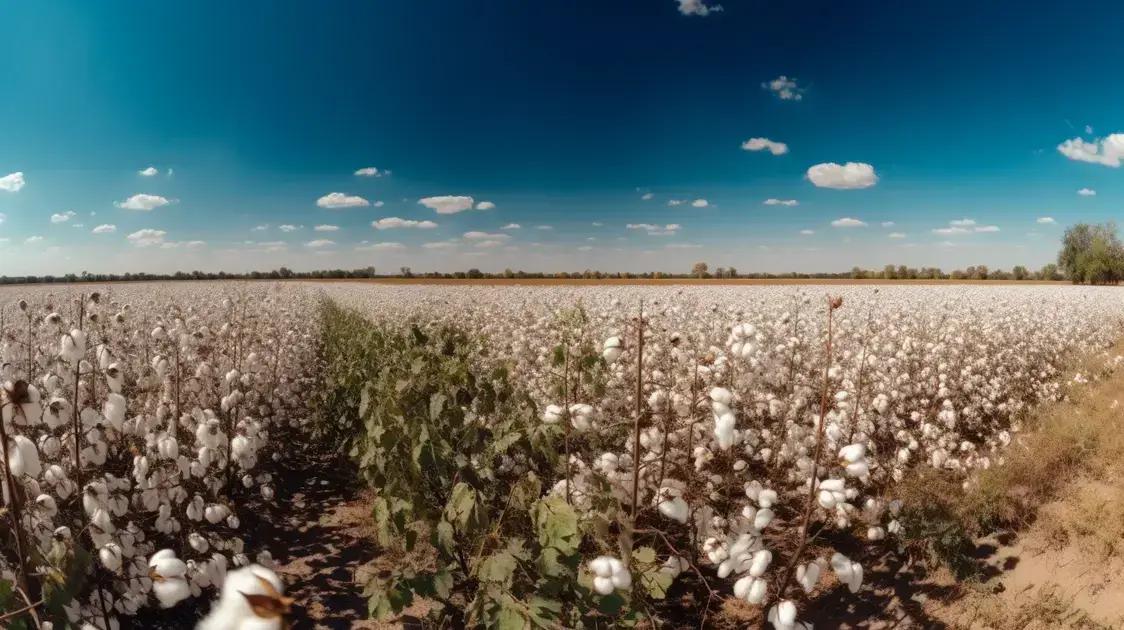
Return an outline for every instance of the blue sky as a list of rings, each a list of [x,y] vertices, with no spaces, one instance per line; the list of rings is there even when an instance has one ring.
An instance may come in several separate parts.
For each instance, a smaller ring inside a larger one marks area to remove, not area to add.
[[[1066,223],[1117,219],[1124,194],[1124,108],[1122,3],[1079,3],[1032,8],[1024,3],[629,0],[519,1],[372,0],[363,2],[5,3],[0,28],[0,216],[0,274],[195,269],[312,268],[374,265],[379,268],[576,270],[585,268],[682,271],[697,259],[746,271],[841,270],[856,265],[1037,266],[1050,261]],[[353,207],[329,208],[333,192],[352,199]],[[378,176],[356,175],[371,166]]]

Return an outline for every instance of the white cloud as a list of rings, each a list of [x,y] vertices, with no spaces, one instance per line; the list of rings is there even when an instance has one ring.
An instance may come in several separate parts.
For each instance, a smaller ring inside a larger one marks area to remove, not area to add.
[[[867,224],[861,220],[849,217],[845,217],[830,222],[833,227],[843,228],[858,227],[865,227]]]
[[[805,90],[799,86],[795,78],[790,78],[784,75],[782,75],[772,80],[764,83],[763,82],[762,87],[776,95],[780,100],[788,100],[801,101]]]
[[[252,228],[251,231],[265,231],[269,228],[269,224],[261,224]]]
[[[407,249],[404,244],[397,242],[381,242],[375,243],[363,244],[355,247],[355,251],[397,251]]]
[[[335,246],[333,245],[337,244],[334,241],[326,239],[316,239],[306,243],[305,246],[309,248],[318,249]]]
[[[463,238],[469,240],[498,240],[503,241],[511,238],[510,234],[498,233],[491,233],[480,231],[470,231],[463,234]]]
[[[353,195],[337,192],[333,192],[319,198],[316,203],[318,207],[332,209],[358,207],[365,207],[370,205],[368,201],[360,196]]]
[[[785,200],[774,198],[768,198],[762,204],[772,206],[778,205],[791,207],[799,205],[798,201],[794,199],[789,199]]]
[[[166,231],[154,229],[142,229],[130,234],[126,237],[129,242],[135,246],[140,247],[148,247],[162,245],[165,241]]]
[[[372,205],[377,208],[385,206],[385,202],[381,200],[376,200]]]
[[[159,170],[153,166],[149,166],[139,171],[138,170],[138,174],[145,177],[150,177],[155,176],[159,174]]]
[[[418,203],[431,209],[440,214],[453,214],[472,209],[475,200],[470,196],[455,196],[445,195],[424,198],[420,199]]]
[[[288,233],[295,231],[299,228],[297,226],[289,224],[283,224],[278,227],[279,230],[283,232]]]
[[[896,224],[895,223],[894,221],[884,221],[879,224],[883,227],[892,227]]]
[[[41,236],[35,235],[37,236],[31,236],[25,239],[25,244],[35,244],[43,241],[45,239]]]
[[[953,235],[970,233],[972,231],[964,227],[954,226],[949,226],[951,227],[936,228],[931,231],[935,234],[947,236]]]
[[[756,137],[745,141],[741,145],[743,150],[752,151],[757,151],[768,150],[772,155],[777,156],[787,154],[789,150],[787,143],[774,141],[767,138]]]
[[[1124,159],[1124,133],[1118,132],[1098,140],[1086,141],[1080,138],[1075,138],[1067,140],[1057,146],[1057,150],[1071,160],[1100,164],[1114,168],[1119,167]]]
[[[175,249],[179,248],[196,249],[206,246],[206,241],[195,240],[194,241],[176,242],[161,242],[159,246],[163,249]]]
[[[279,252],[287,250],[287,243],[279,241],[256,242],[250,241],[245,244],[252,246],[252,251],[269,252]]]
[[[1036,223],[1041,224],[1056,224],[1056,220],[1052,217],[1041,217],[1036,220]]]
[[[95,227],[92,231],[93,234],[103,234],[114,233],[117,231],[117,227],[112,224],[102,224]]]
[[[380,177],[390,175],[390,171],[385,170],[381,170],[375,167],[366,167],[358,169],[354,173],[355,176],[366,177]]]
[[[422,247],[426,249],[449,249],[454,248],[458,245],[454,242],[450,241],[440,241],[436,242],[427,242],[422,244]]]
[[[482,201],[477,203],[475,207],[476,210],[492,210],[497,206],[493,202],[489,201]]]
[[[23,188],[25,184],[24,174],[21,172],[16,172],[0,177],[0,191],[13,192],[17,192]]]
[[[641,199],[645,201],[650,200],[654,198],[654,194],[650,192],[646,193],[644,193],[641,197]]]
[[[318,232],[331,232],[338,231],[340,228],[336,225],[323,224],[319,225],[316,225],[313,229]]]
[[[1096,196],[1097,192],[1095,190],[1088,188],[1082,188],[1077,191],[1077,195],[1082,196]]]
[[[950,221],[949,225],[957,227],[970,227],[976,225],[976,221],[972,219],[963,218],[965,219],[954,220]]]
[[[906,234],[901,232],[893,232],[888,234],[888,238],[895,239],[902,239],[906,238]]]
[[[521,225],[517,223],[510,223],[505,225],[500,229],[507,230],[512,230],[521,229]]]
[[[870,187],[877,184],[878,178],[872,165],[866,163],[848,162],[842,165],[833,162],[814,165],[807,170],[807,177],[817,187],[837,189],[860,189]]]
[[[802,235],[812,235],[815,233],[814,230],[808,229],[804,229],[800,231],[801,236]]]
[[[122,209],[147,212],[170,204],[173,201],[161,196],[142,193],[138,193],[121,202],[115,202],[115,206]]]
[[[593,222],[590,224],[594,227],[601,227],[605,224],[602,222]]]
[[[504,241],[500,240],[483,240],[475,243],[475,247],[480,248],[495,248],[504,245]]]
[[[705,0],[676,0],[678,3],[678,9],[680,13],[684,15],[705,16],[723,11],[722,5],[708,5]]]
[[[408,220],[397,217],[388,217],[371,222],[372,227],[378,230],[405,228],[428,229],[432,229],[438,226],[435,222],[427,220],[422,221],[412,220]]]
[[[77,216],[74,211],[67,211],[63,213],[56,213],[51,215],[50,219],[51,223],[56,224],[69,222],[73,218]]]
[[[697,199],[692,201],[691,205],[696,208],[704,208],[709,206],[708,200],[704,199]]]
[[[993,233],[1001,231],[999,227],[995,225],[985,225],[983,226],[978,226],[974,227],[974,231],[980,233]]]
[[[643,223],[637,224],[627,224],[626,228],[632,230],[639,230],[643,231],[650,236],[672,236],[677,234],[681,228],[681,224],[669,224],[663,225]]]
[[[672,199],[667,202],[668,207],[669,206],[678,206],[684,203],[684,201],[682,200]]]

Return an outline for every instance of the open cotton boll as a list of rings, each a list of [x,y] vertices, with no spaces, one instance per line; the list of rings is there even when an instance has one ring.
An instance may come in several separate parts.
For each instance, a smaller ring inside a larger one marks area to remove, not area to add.
[[[617,589],[627,589],[631,584],[631,576],[627,569],[619,559],[608,556],[600,556],[589,562],[589,569],[594,575],[593,585],[596,592],[602,595],[608,595]]]
[[[819,560],[810,562],[806,565],[798,565],[796,572],[796,579],[806,593],[811,593],[818,582],[822,571],[822,567]]]
[[[275,572],[256,563],[231,572],[224,579],[220,597],[206,617],[196,626],[196,630],[281,630],[286,623],[285,617],[290,611],[293,600],[283,595],[283,585]]]
[[[557,424],[561,419],[563,414],[563,410],[560,406],[551,404],[547,406],[544,410],[542,417],[542,422],[549,424]]]
[[[660,513],[666,517],[681,523],[686,523],[689,515],[689,507],[685,500],[681,496],[682,492],[679,488],[673,485],[668,485],[661,488],[657,494],[656,499]]]
[[[764,602],[768,591],[768,584],[766,580],[760,578],[747,575],[736,581],[734,585],[734,593],[737,598],[745,600],[748,604],[759,605]]]
[[[108,423],[119,433],[122,429],[126,413],[126,399],[121,394],[115,393],[110,393],[105,401],[103,409],[103,414]]]
[[[37,478],[42,471],[38,450],[33,442],[23,435],[17,435],[9,439],[8,454],[10,471],[16,478],[26,476]]]
[[[603,344],[602,357],[609,363],[613,363],[617,361],[623,352],[623,344],[620,337],[614,336],[605,340]]]
[[[83,359],[86,351],[86,336],[84,332],[75,328],[69,334],[63,335],[60,341],[60,345],[59,356],[69,363],[74,364]]]
[[[187,565],[181,560],[176,557],[174,551],[166,548],[155,553],[148,561],[148,576],[152,581],[152,590],[162,608],[169,608],[191,596],[191,590],[185,577],[187,570]]]
[[[840,582],[846,585],[852,593],[856,593],[861,587],[863,579],[863,569],[861,564],[854,562],[845,556],[839,553],[835,553],[831,560],[832,568]]]

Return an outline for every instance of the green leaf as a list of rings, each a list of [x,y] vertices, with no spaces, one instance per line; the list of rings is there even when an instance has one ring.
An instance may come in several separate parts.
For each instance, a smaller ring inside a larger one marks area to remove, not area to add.
[[[506,551],[501,551],[485,558],[481,563],[477,574],[480,581],[497,583],[506,587],[510,587],[513,574],[517,566],[516,558]]]
[[[541,500],[533,507],[533,518],[538,541],[542,547],[555,549],[562,555],[570,555],[575,553],[580,543],[580,534],[578,528],[578,519],[571,506],[560,496],[552,495]]]
[[[640,579],[641,585],[650,596],[655,599],[664,599],[674,580],[670,573],[656,569],[641,574]]]

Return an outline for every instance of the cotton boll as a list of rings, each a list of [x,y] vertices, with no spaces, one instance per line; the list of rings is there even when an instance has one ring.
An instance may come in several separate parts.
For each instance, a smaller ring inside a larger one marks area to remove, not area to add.
[[[796,577],[797,581],[806,593],[811,593],[818,582],[822,569],[820,561],[813,561],[805,565],[801,565],[797,567]]]
[[[226,574],[219,600],[213,605],[210,612],[197,626],[197,630],[280,630],[285,622],[285,616],[289,613],[293,600],[282,595],[284,585],[273,571],[259,565],[250,565]]]

